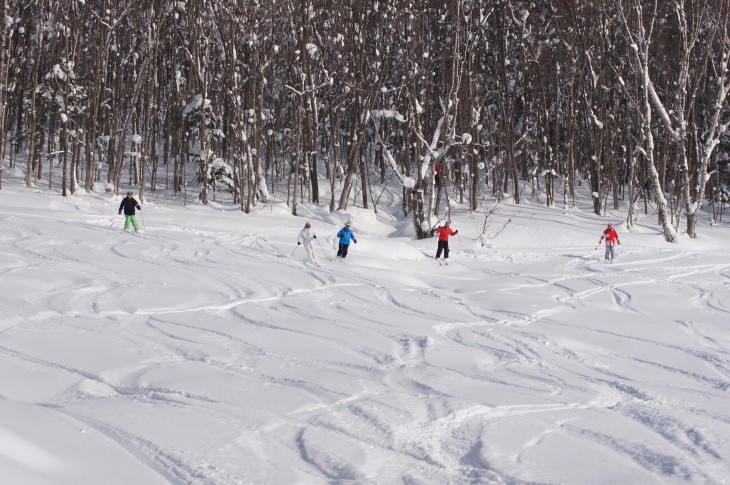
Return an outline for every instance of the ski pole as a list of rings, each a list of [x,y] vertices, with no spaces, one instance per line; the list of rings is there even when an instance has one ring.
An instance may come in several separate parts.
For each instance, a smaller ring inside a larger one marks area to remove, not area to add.
[[[291,258],[294,254],[298,248],[299,246],[299,244],[297,244],[292,252],[289,257]]]
[[[144,215],[143,217],[142,212],[140,208],[140,216],[143,224],[143,228],[145,231],[146,233],[146,227],[144,221]]]
[[[319,240],[315,238],[317,241],[323,252],[323,253],[327,259],[327,260],[331,262],[332,261],[328,256],[326,251],[324,247]]]
[[[460,235],[458,234],[457,233],[457,237],[460,244],[460,248],[464,249],[463,248],[463,245],[461,241]]]

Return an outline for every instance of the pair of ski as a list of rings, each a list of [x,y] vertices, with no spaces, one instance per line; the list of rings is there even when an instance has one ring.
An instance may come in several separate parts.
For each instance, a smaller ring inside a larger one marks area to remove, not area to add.
[[[316,263],[314,263],[310,261],[306,261],[306,263],[317,268],[321,268],[322,266],[322,264],[318,262]],[[336,261],[343,264],[347,264],[344,260],[344,259],[340,257],[336,257]]]
[[[441,266],[447,265],[450,263],[445,259],[441,260],[441,259],[434,258],[439,264]]]

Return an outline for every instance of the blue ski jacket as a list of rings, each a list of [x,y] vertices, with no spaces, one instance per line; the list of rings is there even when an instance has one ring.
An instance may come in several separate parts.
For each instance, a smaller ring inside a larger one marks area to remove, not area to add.
[[[346,227],[344,227],[336,234],[339,239],[339,244],[347,245],[351,244],[350,243],[351,238],[353,242],[357,243],[357,241],[353,232],[353,231]]]

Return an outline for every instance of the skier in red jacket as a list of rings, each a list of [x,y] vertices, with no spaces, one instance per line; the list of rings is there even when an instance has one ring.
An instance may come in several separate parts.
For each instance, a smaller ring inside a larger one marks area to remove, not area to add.
[[[599,246],[605,238],[606,242],[605,260],[613,261],[616,257],[614,249],[615,245],[620,245],[620,242],[618,234],[611,223],[609,223],[603,233],[599,241]]]
[[[458,234],[458,230],[454,231],[450,228],[450,222],[446,222],[444,226],[438,227],[434,230],[439,235],[438,246],[435,258],[437,261],[443,251],[444,255],[444,259],[447,259],[449,254],[448,237]]]

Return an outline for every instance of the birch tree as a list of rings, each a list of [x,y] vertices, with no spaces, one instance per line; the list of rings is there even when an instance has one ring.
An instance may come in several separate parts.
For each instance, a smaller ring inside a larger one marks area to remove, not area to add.
[[[666,88],[662,90],[653,83],[648,86],[652,103],[669,137],[676,148],[682,180],[681,197],[686,217],[686,232],[692,238],[696,237],[696,226],[705,197],[705,190],[709,178],[708,167],[721,137],[730,125],[726,104],[730,83],[728,77],[728,58],[730,54],[730,43],[728,37],[728,4],[722,1],[720,5],[702,0],[672,0],[670,17],[676,24],[674,28],[678,41],[670,44],[664,52],[671,52],[668,62],[663,66],[667,71],[676,73],[676,78],[668,75]]]
[[[639,98],[634,100],[640,131],[640,138],[637,148],[639,152],[644,159],[657,202],[657,212],[659,223],[662,227],[663,235],[667,242],[673,242],[675,235],[675,231],[669,220],[668,207],[664,192],[664,184],[659,175],[655,160],[655,139],[653,130],[652,87],[652,78],[650,72],[650,64],[652,57],[652,42],[655,32],[658,10],[658,0],[653,1],[648,12],[644,11],[643,1],[639,0],[620,0],[617,11],[618,19],[626,37],[626,57],[639,85]]]

